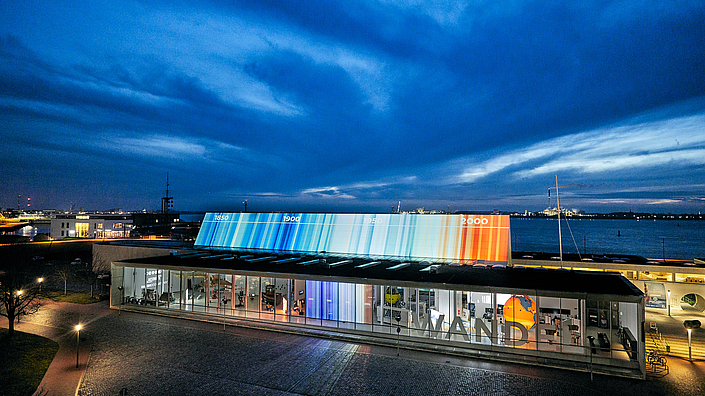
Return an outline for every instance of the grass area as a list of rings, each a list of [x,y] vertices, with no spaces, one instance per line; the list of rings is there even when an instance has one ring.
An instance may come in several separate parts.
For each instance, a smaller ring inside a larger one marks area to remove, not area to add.
[[[31,395],[35,392],[54,357],[59,348],[57,343],[49,339],[36,335],[15,331],[13,338],[7,336],[8,329],[0,328],[0,375],[0,393],[8,395]]]
[[[86,293],[68,292],[64,295],[63,291],[47,291],[42,293],[42,298],[51,300],[59,302],[66,302],[80,304],[87,304],[94,303],[99,301],[98,295],[96,293],[92,299],[90,293]]]

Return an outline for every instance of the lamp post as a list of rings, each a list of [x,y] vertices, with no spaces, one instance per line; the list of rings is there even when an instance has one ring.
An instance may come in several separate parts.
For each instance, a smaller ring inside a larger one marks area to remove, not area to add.
[[[693,362],[692,361],[692,352],[691,337],[692,329],[697,322],[697,326],[698,328],[700,324],[699,321],[698,321],[687,320],[683,322],[684,327],[687,329],[688,337],[688,347],[689,361]]]
[[[692,328],[689,327],[687,330],[688,332],[688,343],[689,359],[691,363],[692,361],[692,353],[691,344],[691,336]]]
[[[42,285],[42,284],[44,280],[44,279],[45,278],[41,277],[37,279],[37,281],[39,284],[39,293],[41,293]]]
[[[121,295],[121,297],[120,304],[118,304],[118,315],[120,316],[121,305],[124,303],[124,290],[123,286],[118,286],[118,290],[120,291]]]
[[[398,337],[397,338],[397,356],[399,356],[399,339],[401,330],[400,325],[401,315],[398,314],[395,318],[395,319],[397,323],[397,329],[396,329]]]
[[[76,360],[76,368],[80,367],[79,366],[79,353],[80,335],[80,331],[82,326],[79,323],[75,328],[77,332],[77,344],[76,351],[77,349]]]
[[[20,299],[23,292],[22,290],[17,290],[16,294],[15,305],[16,309],[17,309],[17,320],[18,324],[20,323],[21,311],[22,310],[16,308],[18,308],[20,305]]]
[[[590,335],[591,336],[587,336],[588,342],[589,340],[590,360],[590,381],[593,382],[593,361],[594,341],[594,337]]]
[[[671,312],[670,308],[671,304],[670,305],[671,297],[671,292],[669,289],[667,292],[667,304],[668,314],[669,318],[671,316]]]

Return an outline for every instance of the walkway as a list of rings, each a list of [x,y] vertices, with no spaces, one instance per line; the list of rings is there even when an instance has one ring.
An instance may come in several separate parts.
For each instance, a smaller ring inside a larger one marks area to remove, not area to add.
[[[31,317],[25,317],[19,324],[15,323],[15,330],[38,335],[51,339],[59,344],[59,348],[44,377],[35,395],[58,396],[75,396],[87,366],[92,346],[92,339],[86,332],[81,333],[78,355],[78,367],[76,367],[77,359],[77,337],[74,327],[82,319],[94,318],[102,307],[62,303],[47,301],[40,311]],[[0,327],[8,328],[7,318],[0,317]]]
[[[662,378],[650,378],[645,381],[595,375],[593,382],[588,373],[499,362],[402,349],[399,357],[395,348],[276,332],[132,312],[109,310],[105,302],[86,306],[52,303],[31,318],[31,324],[23,322],[21,330],[44,334],[61,342],[61,349],[41,385],[50,395],[118,395],[123,389],[130,395],[176,394],[241,395],[329,395],[334,396],[411,394],[458,395],[466,394],[561,395],[688,395],[705,394],[705,362],[693,362],[669,356],[670,374]],[[75,334],[71,328],[80,320],[84,325],[79,371],[75,369]]]

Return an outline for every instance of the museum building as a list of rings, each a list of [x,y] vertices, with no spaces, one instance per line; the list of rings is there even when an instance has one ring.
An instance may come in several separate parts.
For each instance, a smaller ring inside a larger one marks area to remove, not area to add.
[[[256,213],[207,213],[192,251],[112,262],[111,307],[211,319],[271,323],[303,330],[323,330],[393,342],[399,338],[407,346],[476,356],[643,378],[645,374],[644,351],[644,294],[620,274],[516,267],[511,266],[509,216],[484,215],[336,214]]]

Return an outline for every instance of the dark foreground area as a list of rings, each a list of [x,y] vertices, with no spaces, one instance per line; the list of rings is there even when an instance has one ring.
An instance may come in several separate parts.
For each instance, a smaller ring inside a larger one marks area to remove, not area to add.
[[[233,395],[507,395],[699,395],[705,393],[705,365],[701,362],[692,363],[674,358],[669,359],[672,373],[660,378],[652,378],[642,381],[596,375],[592,383],[589,373],[568,371],[453,357],[439,354],[401,350],[399,358],[394,348],[353,343],[212,323],[208,323],[122,311],[120,315],[102,302],[88,307],[64,303],[55,303],[45,307],[30,320],[36,325],[66,327],[67,331],[78,320],[85,325],[80,336],[92,344],[91,355],[79,389],[78,395],[118,395],[121,391],[131,395],[177,395],[188,394]]]
[[[57,343],[46,338],[32,334],[16,332],[13,337],[8,337],[6,329],[2,328],[0,332],[0,375],[0,394],[9,395],[32,395],[37,388],[54,357],[59,347]]]

